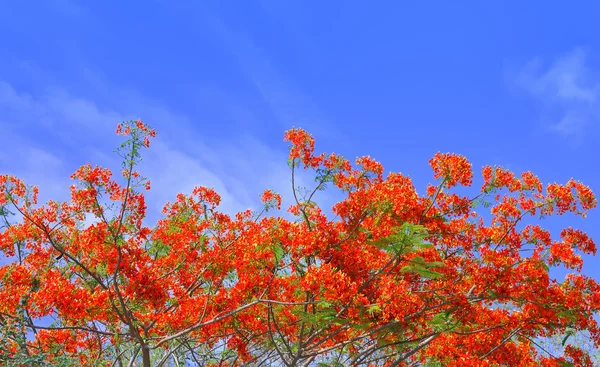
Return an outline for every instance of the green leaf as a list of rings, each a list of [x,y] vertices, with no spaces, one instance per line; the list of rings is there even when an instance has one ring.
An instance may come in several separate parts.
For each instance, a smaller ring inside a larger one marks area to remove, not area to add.
[[[437,314],[429,321],[429,324],[434,325],[441,325],[445,324],[448,320],[449,316],[447,312],[441,312]]]
[[[392,234],[387,237],[371,242],[371,244],[387,252],[390,252],[396,254],[405,254],[428,248],[432,248],[432,245],[424,241],[428,234],[426,228],[423,226],[405,222],[399,227],[395,227]]]
[[[171,247],[160,240],[154,240],[150,246],[149,251],[152,255],[157,257],[160,258],[165,256],[169,254],[171,249]]]
[[[557,316],[560,317],[567,318],[570,322],[574,322],[577,321],[577,316],[574,310],[564,310],[559,312],[558,311]]]
[[[444,275],[443,274],[430,270],[422,266],[415,266],[409,265],[404,267],[399,271],[404,272],[409,272],[416,273],[425,278],[430,279],[436,279],[440,278]]]
[[[371,305],[367,310],[367,312],[371,315],[373,315],[375,313],[381,312],[381,310],[380,306],[376,305]]]
[[[574,335],[574,331],[572,330],[567,330],[567,331],[564,338],[562,340],[561,345],[564,347],[567,341],[570,336]]]
[[[410,260],[413,263],[420,265],[424,265],[426,264],[426,260],[422,257],[420,256],[416,256]]]
[[[276,265],[280,262],[284,255],[285,251],[283,247],[279,244],[276,244],[273,248],[275,260]]]

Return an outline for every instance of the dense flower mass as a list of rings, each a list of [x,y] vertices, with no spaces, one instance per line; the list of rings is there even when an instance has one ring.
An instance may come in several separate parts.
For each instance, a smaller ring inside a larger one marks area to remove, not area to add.
[[[259,212],[245,211],[232,216],[219,211],[220,197],[213,189],[199,186],[164,206],[162,219],[152,228],[143,225],[146,213],[145,192],[151,183],[135,169],[142,151],[157,133],[139,120],[118,124],[117,133],[128,138],[119,152],[123,158],[122,177],[116,178],[109,169],[85,164],[71,176],[74,181],[69,202],[37,203],[38,189],[9,174],[0,176],[0,250],[6,257],[0,270],[0,361],[9,365],[111,366],[115,365],[172,366],[184,363],[213,366],[263,365],[300,366],[319,365],[370,366],[593,366],[585,351],[563,341],[564,350],[551,352],[540,347],[539,340],[586,331],[598,346],[600,329],[594,318],[600,307],[600,287],[596,281],[581,274],[582,254],[596,254],[594,240],[578,228],[564,228],[557,238],[541,225],[540,216],[571,214],[584,216],[598,204],[591,190],[576,180],[545,185],[530,171],[517,175],[501,167],[483,167],[481,190],[470,190],[474,178],[470,162],[461,155],[437,153],[430,161],[435,182],[419,195],[410,178],[397,172],[384,175],[383,165],[370,157],[357,158],[354,165],[338,154],[315,154],[314,138],[301,128],[286,132],[292,183],[299,168],[314,172],[315,186],[301,191],[293,185],[293,205],[281,213],[282,195],[267,189],[260,195],[265,209]],[[315,192],[331,187],[344,195],[331,209],[333,217],[316,203]],[[557,265],[572,270],[563,280],[553,280],[548,272]]]

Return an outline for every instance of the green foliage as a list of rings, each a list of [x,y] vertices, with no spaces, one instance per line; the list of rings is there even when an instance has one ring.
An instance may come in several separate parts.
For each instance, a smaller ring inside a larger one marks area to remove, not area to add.
[[[406,222],[399,227],[394,228],[394,232],[389,236],[380,239],[376,241],[372,241],[371,244],[387,252],[402,255],[415,252],[434,247],[430,243],[424,242],[428,234],[427,229],[423,226]]]
[[[285,251],[281,244],[275,244],[273,247],[274,256],[274,260],[276,265],[282,260],[285,253]]]

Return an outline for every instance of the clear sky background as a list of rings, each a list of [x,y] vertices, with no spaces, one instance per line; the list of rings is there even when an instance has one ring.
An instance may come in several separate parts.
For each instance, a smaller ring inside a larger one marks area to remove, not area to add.
[[[485,164],[506,166],[518,173],[530,169],[545,182],[565,182],[573,176],[600,192],[600,1],[310,1],[306,0],[172,1],[0,1],[0,173],[13,173],[40,187],[42,198],[67,198],[70,173],[86,162],[119,168],[117,158],[111,151],[120,143],[113,130],[120,120],[139,117],[157,129],[159,136],[145,156],[142,173],[151,178],[153,189],[149,194],[151,217],[179,192],[190,192],[195,185],[214,186],[222,195],[226,212],[257,206],[258,194],[269,187],[289,197],[289,176],[283,132],[293,126],[302,127],[315,134],[318,150],[337,152],[349,158],[368,154],[381,161],[386,169],[410,175],[421,192],[432,179],[427,161],[436,151],[462,153],[473,162],[479,187],[479,167]],[[543,223],[553,229],[568,225],[584,229],[600,242],[600,209],[583,221],[569,216]],[[588,257],[584,272],[600,279],[600,259]],[[321,198],[326,205],[334,196]]]

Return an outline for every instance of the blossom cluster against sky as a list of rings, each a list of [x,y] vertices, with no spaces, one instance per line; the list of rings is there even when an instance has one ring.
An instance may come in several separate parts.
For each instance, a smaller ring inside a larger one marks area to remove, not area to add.
[[[535,1],[469,2],[425,1],[416,2],[312,1],[100,1],[51,0],[34,2],[0,1],[0,172],[15,174],[40,187],[42,198],[67,198],[70,173],[86,162],[118,168],[118,157],[111,152],[120,144],[113,131],[120,120],[140,117],[160,133],[145,157],[140,171],[153,182],[149,197],[150,217],[155,219],[164,203],[200,184],[215,187],[223,196],[223,210],[231,212],[257,206],[259,193],[269,187],[289,198],[290,186],[283,132],[292,126],[303,127],[316,136],[318,149],[351,157],[369,155],[381,161],[386,169],[410,175],[421,192],[432,178],[427,161],[436,151],[461,153],[470,159],[476,169],[484,164],[504,166],[518,172],[531,169],[545,182],[566,182],[571,176],[584,182],[600,195],[600,47],[599,30],[600,3],[591,0],[572,3]],[[570,225],[585,229],[600,242],[600,213],[594,212],[584,221],[570,217],[547,220],[551,228]],[[585,273],[600,277],[600,259],[588,258]],[[322,204],[330,204],[335,197],[321,196]]]

